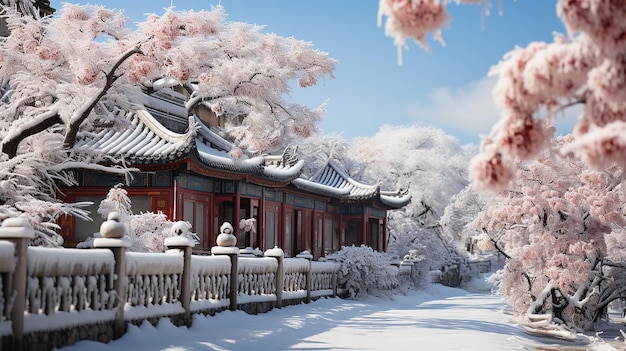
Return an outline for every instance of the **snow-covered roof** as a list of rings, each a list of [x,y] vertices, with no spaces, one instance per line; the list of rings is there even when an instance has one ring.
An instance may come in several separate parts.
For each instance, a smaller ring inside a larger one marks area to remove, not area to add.
[[[299,176],[303,166],[303,161],[297,159],[296,148],[287,148],[282,155],[265,155],[250,157],[244,155],[239,158],[230,157],[230,152],[236,149],[234,145],[209,128],[197,116],[188,116],[184,106],[185,96],[170,89],[165,89],[146,96],[144,103],[146,108],[127,112],[121,116],[130,119],[130,127],[120,130],[106,127],[94,137],[82,140],[77,143],[77,147],[82,147],[111,156],[122,157],[135,165],[163,163],[186,159],[195,159],[205,167],[240,174],[252,175],[262,178],[282,182],[288,182]],[[174,127],[185,126],[186,132],[176,132],[166,125]]]
[[[146,110],[136,110],[125,114],[130,121],[130,126],[124,130],[104,129],[95,137],[82,140],[77,143],[77,147],[84,147],[105,154],[117,157],[121,156],[134,163],[160,163],[180,159],[192,149],[196,132],[192,125],[185,134],[172,132],[155,119],[153,115]],[[194,121],[190,118],[190,124]]]
[[[331,159],[327,162],[326,166],[318,171],[315,175],[308,179],[302,178],[294,179],[292,182],[297,188],[308,191],[327,195],[348,202],[355,202],[373,199],[378,199],[386,206],[393,208],[400,208],[406,205],[410,202],[411,196],[406,191],[389,192],[380,190],[380,182],[373,185],[365,184],[357,181],[352,178],[344,171]]]

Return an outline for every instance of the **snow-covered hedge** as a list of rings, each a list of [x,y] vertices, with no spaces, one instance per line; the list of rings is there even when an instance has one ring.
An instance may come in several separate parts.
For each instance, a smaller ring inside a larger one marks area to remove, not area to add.
[[[362,245],[359,247],[354,246],[344,247],[338,251],[327,256],[327,259],[336,261],[340,264],[340,268],[338,276],[338,284],[350,297],[354,298],[358,296],[371,295],[382,295],[386,291],[395,289],[400,285],[397,276],[398,272],[398,268],[392,265],[392,261],[389,255],[375,251],[369,247]]]

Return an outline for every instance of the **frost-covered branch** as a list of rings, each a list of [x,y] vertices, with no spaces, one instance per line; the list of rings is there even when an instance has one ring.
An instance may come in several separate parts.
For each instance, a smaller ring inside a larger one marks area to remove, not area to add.
[[[18,148],[21,141],[28,137],[39,133],[53,126],[62,122],[57,109],[51,109],[45,113],[43,113],[29,121],[23,124],[18,128],[12,130],[6,135],[2,141],[2,152],[8,155],[9,158],[14,158],[17,154]]]
[[[81,126],[88,117],[94,108],[98,103],[107,93],[112,87],[116,80],[121,76],[117,72],[120,66],[133,55],[142,53],[138,47],[134,47],[124,52],[120,57],[106,74],[106,83],[95,96],[90,99],[87,99],[84,104],[75,111],[67,127],[67,131],[63,143],[63,147],[67,149],[72,148],[76,141],[76,137]]]

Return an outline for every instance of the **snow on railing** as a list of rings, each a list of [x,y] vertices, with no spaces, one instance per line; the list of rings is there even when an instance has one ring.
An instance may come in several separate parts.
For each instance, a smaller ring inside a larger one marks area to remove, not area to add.
[[[190,307],[193,312],[210,309],[224,307],[229,305],[228,295],[229,291],[230,261],[227,256],[201,256],[193,255],[191,259],[191,302]]]
[[[340,266],[334,262],[311,262],[311,277],[312,281],[311,286],[311,292],[314,297],[335,295],[336,291],[336,273]]]
[[[183,272],[183,259],[177,250],[164,253],[148,253],[126,252],[126,271],[127,275],[126,304],[124,316],[126,320],[133,320],[154,317],[156,312],[165,316],[185,312],[179,301],[180,290],[179,285],[180,278]]]
[[[237,299],[238,303],[243,303],[269,301],[274,301],[276,298],[275,291],[276,293],[275,275],[278,264],[276,259],[269,257],[260,258],[244,257],[238,257],[238,295]]]
[[[113,254],[108,250],[54,249],[56,248],[29,247],[27,252],[28,264],[28,270],[25,297],[25,309],[24,332],[29,332],[49,330],[53,327],[57,328],[70,327],[86,323],[92,323],[105,320],[114,320],[114,309],[117,303],[117,295],[111,284],[114,264]]]
[[[190,313],[214,313],[224,309],[242,309],[254,314],[282,306],[283,299],[291,303],[310,302],[312,297],[335,296],[337,292],[336,279],[338,265],[333,262],[315,262],[308,256],[285,259],[283,251],[278,248],[267,250],[264,257],[245,257],[235,248],[221,247],[211,256],[191,255],[193,244],[177,236],[167,238],[163,244],[170,249],[163,253],[149,253],[127,252],[130,243],[120,235],[97,238],[90,249],[28,247],[27,242],[33,238],[32,230],[24,220],[5,220],[0,228],[0,330],[1,344],[18,349],[44,349],[42,343],[50,349],[66,346],[85,339],[107,341],[121,336],[129,323],[154,322],[162,317],[170,317],[189,326],[191,322]]]
[[[295,258],[284,258],[284,292],[295,292],[304,291],[306,286],[306,276],[309,269],[309,262],[307,259]]]

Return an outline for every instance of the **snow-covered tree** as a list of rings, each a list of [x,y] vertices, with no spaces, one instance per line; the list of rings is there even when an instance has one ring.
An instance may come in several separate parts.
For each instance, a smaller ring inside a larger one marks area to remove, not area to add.
[[[499,273],[499,293],[503,294],[511,304],[515,312],[525,316],[541,313],[553,314],[553,320],[566,326],[585,329],[593,329],[606,312],[607,304],[616,299],[626,296],[624,281],[623,251],[617,247],[609,248],[605,239],[617,234],[622,239],[626,216],[623,206],[626,196],[622,190],[623,170],[615,166],[603,171],[594,171],[571,155],[558,152],[574,143],[573,136],[557,139],[557,145],[552,150],[542,152],[533,162],[520,162],[510,187],[491,198],[485,210],[480,213],[472,225],[485,233],[484,241],[504,254],[507,258],[505,266]],[[620,260],[615,263],[611,258]]]
[[[302,138],[295,142],[298,147],[298,154],[302,159],[306,160],[302,174],[305,177],[313,176],[318,171],[326,165],[330,158],[334,161],[351,177],[355,179],[360,179],[364,177],[367,166],[365,162],[355,159],[350,152],[351,141],[345,139],[341,134],[333,133],[320,133],[313,134],[307,138]]]
[[[494,92],[494,99],[501,112],[501,119],[482,142],[480,154],[472,161],[471,172],[473,181],[482,188],[505,188],[515,173],[517,160],[530,160],[551,146],[551,141],[555,137],[553,128],[547,127],[542,120],[558,118],[563,110],[575,104],[585,104],[573,131],[576,140],[563,152],[571,152],[591,167],[601,170],[616,164],[622,168],[626,166],[626,62],[626,6],[622,0],[558,0],[556,4],[556,13],[566,26],[567,34],[555,34],[553,43],[534,42],[523,48],[519,47],[506,54],[501,62],[492,69],[491,74],[499,77]],[[439,40],[441,27],[450,21],[445,7],[451,3],[484,4],[487,9],[492,1],[484,0],[380,0],[379,18],[387,17],[385,28],[387,34],[393,37],[399,48],[405,46],[407,38],[412,38],[425,47],[428,34]]]
[[[129,170],[121,159],[103,159],[102,155],[74,147],[78,139],[91,137],[95,128],[123,128],[127,121],[122,112],[143,106],[142,92],[171,86],[186,87],[190,95],[187,106],[189,112],[202,103],[225,120],[226,132],[240,148],[232,156],[237,157],[247,152],[273,152],[297,136],[308,136],[315,130],[322,111],[287,102],[284,98],[291,90],[291,82],[296,81],[300,87],[312,86],[325,77],[332,77],[335,63],[326,53],[313,49],[308,42],[262,33],[262,27],[243,23],[225,21],[225,10],[220,5],[208,11],[175,11],[168,8],[162,16],[151,14],[133,30],[129,29],[122,13],[101,7],[65,4],[57,16],[41,19],[20,15],[9,7],[5,8],[10,35],[0,42],[0,86],[8,87],[0,100],[1,169],[0,174],[0,218],[26,213],[37,231],[53,235],[51,224],[61,215],[86,216],[78,204],[57,204],[55,197],[58,183],[74,185],[71,169],[85,168],[127,175]]]
[[[341,247],[342,249],[326,256],[326,259],[335,261],[339,263],[340,267],[338,274],[338,285],[343,287],[351,298],[359,298],[370,295],[379,296],[386,296],[390,290],[396,289],[399,285],[397,277],[397,268],[393,266],[391,256],[385,253],[378,252],[369,247],[363,245],[358,247],[354,246]]]
[[[119,184],[110,189],[106,197],[99,205],[98,212],[105,220],[108,216],[110,212],[118,212],[120,222],[124,223],[128,229],[125,238],[129,240],[131,244],[129,250],[133,251],[148,252],[163,252],[165,248],[164,243],[164,238],[180,235],[190,238],[197,242],[200,240],[195,234],[191,232],[192,226],[189,222],[181,221],[175,222],[169,221],[166,215],[159,213],[148,212],[135,214],[132,211],[132,203],[126,190]],[[91,237],[76,246],[79,248],[90,248],[94,238],[99,237],[100,233],[94,233]]]
[[[468,226],[476,217],[487,206],[489,194],[479,194],[470,184],[458,193],[450,198],[449,204],[445,207],[444,212],[440,219],[440,224],[442,228],[444,238],[449,242],[465,246],[469,244],[470,246],[475,236],[481,234],[481,232]]]
[[[386,125],[382,127],[376,135],[370,138],[357,138],[350,150],[351,156],[367,165],[366,176],[372,182],[380,181],[384,185],[408,189],[412,197],[411,203],[403,208],[389,213],[389,241],[388,252],[395,254],[402,258],[412,249],[422,253],[436,269],[441,260],[450,254],[447,241],[443,238],[439,221],[450,198],[461,190],[468,184],[467,169],[472,150],[460,146],[458,140],[435,128],[415,126],[403,127]]]

